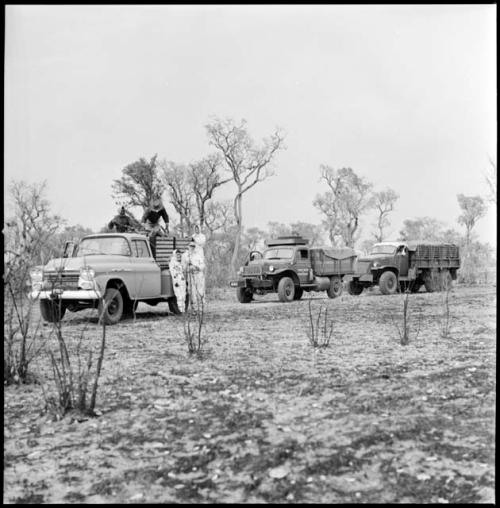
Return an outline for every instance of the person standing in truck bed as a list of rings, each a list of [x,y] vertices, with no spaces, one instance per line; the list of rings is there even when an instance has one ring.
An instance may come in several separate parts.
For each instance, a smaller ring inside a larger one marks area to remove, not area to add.
[[[119,211],[119,214],[114,217],[108,224],[108,228],[111,232],[114,228],[117,232],[121,233],[129,231],[133,229],[134,225],[132,220],[127,214],[124,206],[122,206]]]
[[[156,257],[156,238],[160,233],[160,220],[162,217],[165,223],[166,234],[168,235],[169,231],[169,217],[160,198],[153,198],[149,208],[145,212],[142,218],[142,222],[149,235],[150,244],[153,252],[153,256]]]

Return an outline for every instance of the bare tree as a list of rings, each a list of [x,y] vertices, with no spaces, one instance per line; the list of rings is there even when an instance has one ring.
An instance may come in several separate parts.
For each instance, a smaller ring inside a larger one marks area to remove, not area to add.
[[[242,200],[245,193],[271,175],[270,165],[278,150],[284,148],[282,134],[277,130],[268,138],[264,139],[260,147],[255,145],[247,130],[245,119],[237,124],[231,119],[222,120],[216,118],[206,126],[210,145],[214,146],[222,155],[227,166],[237,187],[236,195],[234,199],[234,214],[237,226],[235,243],[231,262],[232,270],[236,273],[243,223]]]
[[[351,168],[342,168],[337,170],[325,165],[321,165],[321,179],[326,183],[330,190],[321,195],[317,195],[313,203],[325,216],[325,224],[329,232],[331,242],[335,244],[335,237],[340,235],[346,246],[353,248],[359,226],[360,216],[371,206],[370,193],[372,184],[356,174]]]
[[[497,201],[497,166],[495,162],[489,157],[490,167],[488,171],[485,175],[485,177],[489,190],[489,194],[487,198],[488,200],[496,205]]]
[[[390,225],[388,218],[388,215],[394,210],[394,206],[399,196],[394,190],[388,188],[382,191],[376,192],[373,195],[373,205],[376,209],[378,214],[377,221],[377,233],[374,235],[377,242],[384,242],[384,229]]]
[[[159,162],[160,172],[160,178],[167,190],[170,201],[179,215],[180,221],[179,228],[183,235],[188,234],[191,230],[195,205],[190,178],[190,171],[187,165],[164,160]]]
[[[157,167],[157,155],[154,155],[149,162],[143,158],[128,165],[122,170],[123,176],[119,179],[113,181],[112,188],[112,195],[117,199],[125,199],[125,205],[130,206],[138,206],[146,209],[149,205],[152,198],[156,197],[160,197],[165,189],[164,185],[159,177]]]
[[[222,178],[220,171],[223,164],[222,158],[220,154],[211,154],[203,159],[189,165],[189,175],[188,180],[195,198],[198,215],[198,220],[200,225],[206,225],[206,207],[208,202],[212,199],[215,189],[232,180],[231,176],[227,178]]]
[[[205,224],[208,230],[209,236],[213,236],[214,233],[220,230],[225,230],[233,226],[235,221],[233,210],[233,205],[231,201],[211,201],[206,205],[205,216]]]
[[[464,225],[466,229],[466,246],[470,246],[471,234],[472,230],[479,219],[485,215],[487,211],[487,206],[484,201],[480,196],[466,196],[458,193],[457,198],[459,205],[462,210],[462,214],[457,219],[458,223]]]

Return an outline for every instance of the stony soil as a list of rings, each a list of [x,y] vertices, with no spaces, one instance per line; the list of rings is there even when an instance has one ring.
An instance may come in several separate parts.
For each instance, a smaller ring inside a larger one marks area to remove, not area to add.
[[[356,297],[345,294],[333,301],[316,292],[310,302],[313,318],[321,307],[328,309],[327,322],[333,321],[333,334],[328,348],[312,348],[307,335],[310,320],[308,294],[300,301],[284,305],[272,294],[249,304],[239,304],[231,290],[211,294],[202,331],[207,341],[203,357],[189,355],[183,332],[183,319],[169,314],[165,303],[153,308],[140,303],[136,316],[106,329],[107,346],[96,407],[100,416],[85,419],[71,414],[56,422],[45,410],[45,394],[53,391],[48,355],[42,352],[31,368],[40,382],[4,388],[4,503],[280,502],[329,503],[494,503],[494,461],[496,337],[496,290],[495,286],[455,287],[449,296],[450,328],[448,336],[442,336],[446,310],[444,294],[423,292],[410,296],[410,344],[400,345],[403,295],[383,296],[376,290]],[[102,334],[93,311],[66,315],[62,328],[76,368],[75,348],[83,332],[83,345],[97,349]],[[45,340],[53,348],[54,338]]]

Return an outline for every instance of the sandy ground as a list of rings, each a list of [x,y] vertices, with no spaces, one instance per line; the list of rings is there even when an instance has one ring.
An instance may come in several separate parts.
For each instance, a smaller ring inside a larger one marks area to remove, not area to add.
[[[189,356],[183,333],[183,319],[170,314],[165,303],[152,308],[140,303],[136,317],[107,328],[107,347],[96,408],[103,414],[80,422],[70,415],[55,422],[44,411],[43,389],[51,391],[48,354],[41,354],[31,368],[42,383],[4,388],[4,503],[281,502],[358,503],[494,503],[494,427],[496,391],[496,286],[455,287],[449,296],[450,336],[441,337],[445,311],[443,293],[410,295],[410,344],[401,346],[396,325],[401,327],[402,295],[383,296],[376,290],[356,297],[345,294],[333,301],[315,292],[310,305],[315,316],[322,305],[333,322],[333,336],[327,349],[312,349],[308,339],[309,314],[308,295],[290,304],[279,303],[276,295],[269,295],[249,304],[239,304],[231,290],[211,294],[205,320],[206,352],[202,358]],[[85,346],[98,348],[101,332],[94,312],[68,314],[63,321],[63,332],[72,351],[83,330]]]

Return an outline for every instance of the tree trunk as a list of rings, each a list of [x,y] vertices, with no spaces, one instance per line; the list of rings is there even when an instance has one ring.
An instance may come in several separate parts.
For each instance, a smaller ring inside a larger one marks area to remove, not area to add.
[[[238,268],[237,264],[241,239],[242,223],[242,194],[238,193],[235,198],[234,203],[234,210],[237,229],[234,248],[231,260],[232,273],[234,277],[237,272]]]

